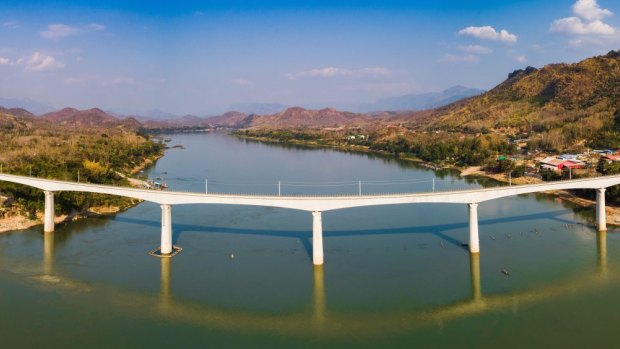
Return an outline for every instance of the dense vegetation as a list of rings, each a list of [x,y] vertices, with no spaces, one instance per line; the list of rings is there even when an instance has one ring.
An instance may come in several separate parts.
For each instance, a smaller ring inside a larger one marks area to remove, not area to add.
[[[480,132],[490,130],[508,133],[525,132],[533,134],[532,140],[541,148],[558,151],[571,148],[583,140],[587,140],[590,146],[620,147],[620,138],[615,134],[610,134],[609,130],[614,126],[613,115],[620,106],[620,52],[612,51],[606,55],[590,58],[575,64],[551,64],[539,69],[530,67],[509,74],[508,79],[487,93],[434,111],[426,120],[428,126],[445,130],[468,132]]]
[[[388,152],[397,156],[403,154],[412,156],[427,162],[440,163],[447,162],[459,165],[481,165],[490,159],[495,158],[500,154],[512,154],[517,150],[504,139],[490,134],[475,138],[468,137],[460,139],[443,135],[431,134],[419,134],[412,136],[399,135],[392,138],[380,138],[374,141],[375,137],[370,137],[371,143],[369,149]]]
[[[148,159],[152,160],[162,155],[165,146],[160,142],[155,142],[147,137],[128,130],[116,129],[84,129],[60,127],[47,124],[43,127],[24,127],[5,129],[0,132],[0,165],[4,173],[8,173],[46,178],[87,182],[104,184],[127,185],[124,175],[131,173],[142,166]],[[81,193],[61,193],[56,199],[56,208],[59,213],[81,212],[93,206],[114,206],[123,208],[132,204],[132,200],[104,195]],[[33,216],[43,208],[43,195],[40,190],[16,184],[0,183],[0,195],[8,198],[6,204],[11,204],[14,211],[26,212]]]

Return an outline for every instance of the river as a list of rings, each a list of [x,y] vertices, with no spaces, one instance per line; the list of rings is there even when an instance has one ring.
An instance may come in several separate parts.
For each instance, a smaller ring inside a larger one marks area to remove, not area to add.
[[[592,223],[594,213],[549,196],[532,194],[481,203],[479,207],[481,257],[472,259],[462,244],[468,241],[467,205],[431,204],[369,207],[323,212],[325,265],[316,269],[311,263],[311,213],[263,207],[180,205],[172,208],[173,241],[184,250],[173,259],[157,259],[146,253],[159,245],[161,209],[155,204],[143,203],[113,217],[93,218],[59,226],[54,233],[44,234],[41,227],[0,235],[0,334],[3,347],[128,348],[155,346],[234,348],[380,348],[428,347],[433,348],[517,348],[582,347],[615,344],[620,336],[615,328],[620,316],[620,243],[614,229],[597,234]],[[444,190],[491,185],[483,180],[464,180],[450,172],[436,173],[411,163],[373,155],[262,144],[215,133],[211,134],[170,135],[171,145],[182,144],[186,149],[174,148],[143,174],[166,181],[172,190],[278,194],[355,194],[366,193]]]

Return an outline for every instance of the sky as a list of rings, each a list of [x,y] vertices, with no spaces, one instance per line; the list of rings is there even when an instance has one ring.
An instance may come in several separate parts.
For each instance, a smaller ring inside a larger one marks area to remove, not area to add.
[[[274,103],[311,108],[333,107],[342,109],[352,105],[374,102],[382,98],[442,90],[455,85],[489,89],[502,81],[515,69],[561,62],[571,63],[620,48],[620,0],[541,0],[395,1],[383,0],[339,1],[156,1],[109,0],[96,5],[89,1],[55,1],[3,0],[0,4],[0,97],[37,100],[60,108],[69,106],[82,109],[94,107],[126,113],[137,113],[157,109],[177,114],[212,115],[220,113],[239,103]]]

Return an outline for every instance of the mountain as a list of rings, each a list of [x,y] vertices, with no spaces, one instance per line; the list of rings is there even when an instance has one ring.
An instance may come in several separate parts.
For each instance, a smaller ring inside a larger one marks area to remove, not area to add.
[[[0,105],[6,108],[21,108],[29,111],[34,114],[39,115],[56,110],[57,109],[48,104],[41,102],[25,98],[24,99],[4,98],[0,98]]]
[[[149,119],[153,119],[166,120],[173,119],[178,117],[178,115],[171,113],[165,112],[158,109],[151,109],[153,110],[148,110],[143,113],[141,113],[141,117],[142,116]]]
[[[23,109],[19,108],[8,108],[0,107],[0,130],[4,130],[23,129],[29,128],[35,122],[35,118],[33,114]]]
[[[494,88],[484,94],[437,109],[423,119],[426,126],[437,128],[471,131],[510,129],[548,133],[557,132],[553,137],[577,138],[581,135],[591,134],[605,126],[609,126],[613,115],[620,106],[620,52],[612,51],[606,55],[589,58],[575,64],[551,64],[540,68],[528,67],[508,74],[507,79]]]
[[[208,117],[200,117],[192,115],[186,115],[169,119],[161,120],[146,119],[142,118],[142,126],[147,129],[173,129],[192,128],[197,127],[210,128],[211,124],[209,121]]]
[[[55,112],[47,113],[41,116],[40,119],[58,125],[84,128],[99,127],[120,127],[135,128],[140,127],[141,124],[134,118],[121,119],[109,114],[98,108],[94,108],[86,110],[79,110],[72,108],[65,108]]]
[[[348,125],[368,123],[371,119],[368,115],[339,111],[329,108],[318,110],[310,110],[298,107],[289,108],[282,112],[271,115],[261,116],[255,116],[247,126],[251,128],[311,128],[338,127]]]
[[[382,99],[374,103],[363,104],[353,108],[353,110],[360,112],[393,111],[413,111],[431,109],[446,105],[462,99],[478,95],[485,92],[484,90],[459,86],[453,86],[441,92],[435,92],[420,94],[410,94],[394,97]]]
[[[278,113],[283,111],[288,107],[278,103],[242,103],[240,104],[235,104],[230,106],[227,110],[236,111],[241,113],[248,114],[265,115]]]
[[[228,112],[224,114],[217,116],[210,117],[207,119],[209,123],[215,126],[226,127],[238,128],[243,127],[248,124],[248,116],[243,113],[234,111],[232,112]]]
[[[268,128],[273,129],[314,128],[337,127],[348,125],[364,124],[370,122],[373,118],[367,115],[348,112],[339,111],[329,108],[318,110],[311,110],[298,107],[292,107],[281,112],[269,115],[260,115],[252,114],[248,115],[237,112],[229,112],[219,116],[211,117],[207,119],[211,125],[216,126],[235,128]]]

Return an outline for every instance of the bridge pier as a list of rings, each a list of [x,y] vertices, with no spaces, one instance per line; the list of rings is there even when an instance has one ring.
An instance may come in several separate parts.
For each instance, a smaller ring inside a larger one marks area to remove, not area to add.
[[[322,212],[318,211],[312,211],[313,219],[313,265],[323,265],[324,261],[323,248],[322,220]]]
[[[605,200],[605,193],[606,189],[604,188],[597,189],[596,212],[596,223],[598,231],[607,231],[606,223]]]
[[[53,232],[55,228],[54,223],[54,218],[55,214],[54,207],[54,193],[51,191],[44,191],[45,200],[44,221],[44,232]]]
[[[475,203],[468,204],[469,210],[469,249],[470,253],[480,253],[479,242],[478,219],[477,208],[479,204]]]
[[[167,204],[160,205],[162,210],[161,231],[161,240],[160,251],[161,255],[168,255],[172,254],[173,249],[172,240],[172,233],[171,210],[171,205]]]

